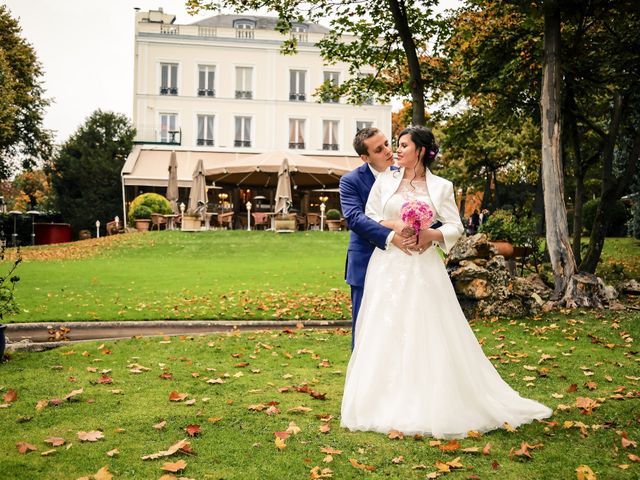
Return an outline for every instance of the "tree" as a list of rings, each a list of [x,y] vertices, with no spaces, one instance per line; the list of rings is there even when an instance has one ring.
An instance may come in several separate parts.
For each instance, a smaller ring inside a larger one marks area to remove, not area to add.
[[[277,13],[280,20],[277,28],[284,34],[289,33],[296,22],[328,20],[331,30],[318,44],[322,56],[329,63],[344,62],[349,65],[350,78],[337,86],[325,83],[317,92],[321,99],[333,98],[337,95],[346,95],[350,102],[358,104],[373,96],[387,102],[392,96],[410,97],[412,106],[412,124],[424,125],[425,99],[433,79],[443,68],[443,62],[436,56],[429,56],[430,46],[438,27],[438,21],[432,10],[438,0],[418,0],[414,1],[398,0],[318,0],[310,3],[300,0],[282,1],[276,0],[188,0],[187,5],[193,13],[203,9],[217,11],[226,8],[241,12],[265,9]],[[286,53],[296,52],[297,41],[293,38],[284,42],[282,50]],[[372,74],[366,73],[371,66],[377,70]],[[346,34],[352,36],[348,41],[342,40]]]
[[[54,208],[54,197],[49,176],[45,171],[41,169],[22,172],[15,177],[12,182],[6,181],[0,186],[0,190],[5,198],[8,210],[18,210],[24,212],[31,210],[37,210],[43,212],[51,212]]]
[[[48,159],[51,153],[52,139],[51,132],[43,128],[44,109],[50,102],[45,98],[41,80],[42,68],[31,45],[20,36],[21,30],[17,21],[11,17],[6,6],[0,4],[0,179],[8,179],[15,167],[15,159],[21,158],[22,167],[28,169],[33,167],[37,158]]]
[[[122,198],[121,171],[125,161],[133,146],[135,131],[126,117],[120,114],[96,110],[62,146],[58,154],[54,157],[50,170],[52,185],[55,191],[59,210],[63,217],[72,224],[74,231],[91,228],[97,219],[104,225],[122,210]]]

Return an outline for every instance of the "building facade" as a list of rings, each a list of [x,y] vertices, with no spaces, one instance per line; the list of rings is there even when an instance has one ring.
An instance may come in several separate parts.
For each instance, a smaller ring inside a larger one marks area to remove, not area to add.
[[[191,179],[191,167],[199,157],[212,164],[272,151],[288,151],[332,161],[346,161],[355,166],[352,139],[357,130],[366,126],[375,126],[386,132],[391,132],[391,106],[371,102],[357,106],[347,104],[341,97],[322,103],[313,93],[324,82],[342,82],[348,75],[347,64],[325,65],[315,44],[329,31],[317,24],[297,24],[291,34],[299,41],[296,55],[283,55],[280,51],[284,36],[275,30],[277,18],[256,16],[219,15],[191,24],[175,24],[175,16],[158,10],[135,13],[133,121],[137,131],[135,148],[123,169],[123,186],[127,186],[126,198],[136,194],[141,186],[166,187],[166,165],[156,160],[151,164],[143,158],[153,152],[156,159],[159,152],[175,150],[178,154],[180,183],[186,185]]]

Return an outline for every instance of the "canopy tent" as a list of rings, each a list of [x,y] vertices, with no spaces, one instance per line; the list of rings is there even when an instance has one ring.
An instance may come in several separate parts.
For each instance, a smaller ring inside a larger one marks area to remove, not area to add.
[[[177,202],[179,196],[176,153],[172,150],[170,157],[169,165],[168,169],[169,173],[167,190],[166,195],[167,200],[170,202],[171,207],[174,214],[179,214],[179,208]]]
[[[287,214],[292,202],[290,175],[290,167],[286,158],[285,157],[278,172],[278,182],[276,192],[276,198],[275,213]]]
[[[192,214],[198,214],[203,215],[206,209],[207,197],[203,161],[199,160],[192,175],[192,184],[189,196],[188,212]]]
[[[296,153],[280,151],[274,151],[247,157],[223,166],[215,166],[206,170],[206,177],[214,182],[239,186],[266,187],[276,187],[278,182],[278,173],[284,161],[288,162],[290,179],[295,187],[306,188],[320,188],[337,187],[341,176],[351,171],[356,165],[352,165],[352,162],[338,162],[318,157],[304,156]]]
[[[290,173],[294,185],[304,188],[334,188],[338,186],[339,177],[360,166],[362,162],[357,156],[331,155],[319,154],[315,156],[302,155],[292,152],[274,152],[259,154],[189,150],[176,149],[178,187],[190,187],[192,183],[192,173],[198,160],[202,158],[208,182],[213,180],[221,184],[236,186],[259,187],[264,186],[276,188],[277,182],[277,172],[284,158],[288,159],[291,169]],[[167,187],[168,182],[167,173],[171,152],[165,147],[146,147],[136,146],[128,157],[122,171],[123,187]]]

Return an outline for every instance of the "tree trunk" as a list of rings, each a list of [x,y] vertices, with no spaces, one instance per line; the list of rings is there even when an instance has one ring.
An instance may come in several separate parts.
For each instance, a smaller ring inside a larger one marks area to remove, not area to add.
[[[407,61],[411,78],[410,85],[412,100],[412,125],[424,125],[425,117],[424,80],[423,80],[418,56],[415,43],[409,25],[403,0],[387,0],[393,16],[395,25],[400,37],[407,57]]]
[[[603,154],[602,189],[601,197],[596,212],[590,237],[589,248],[585,258],[580,266],[586,272],[595,273],[605,241],[606,233],[610,223],[610,217],[608,213],[632,181],[635,174],[640,154],[640,130],[636,130],[631,150],[628,155],[624,169],[620,176],[616,177],[613,171],[614,147],[619,133],[625,100],[618,94],[614,94],[614,107],[608,141]]]
[[[565,117],[568,125],[572,150],[574,154],[574,172],[575,182],[574,201],[573,224],[573,243],[572,247],[576,263],[581,264],[582,217],[584,198],[584,179],[586,172],[586,168],[583,164],[580,139],[575,114],[576,105],[574,96],[572,79],[567,78],[566,84],[567,88],[566,96],[567,100],[567,109]]]
[[[546,241],[550,256],[555,283],[554,299],[559,300],[567,292],[570,279],[576,271],[576,264],[570,244],[564,195],[562,164],[560,108],[560,85],[561,77],[559,57],[560,37],[560,16],[558,0],[545,0],[544,5],[544,55],[541,103],[542,113],[542,167],[546,230]]]

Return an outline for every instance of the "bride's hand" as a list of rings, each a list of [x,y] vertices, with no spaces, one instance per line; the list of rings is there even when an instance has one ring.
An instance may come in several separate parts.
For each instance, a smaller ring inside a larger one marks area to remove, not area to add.
[[[415,235],[415,231],[413,228],[406,225],[400,220],[384,220],[380,223],[384,226],[393,230],[395,234],[404,238],[409,238]]]

